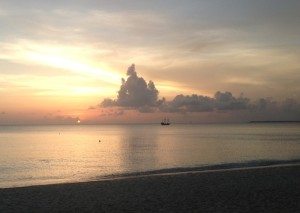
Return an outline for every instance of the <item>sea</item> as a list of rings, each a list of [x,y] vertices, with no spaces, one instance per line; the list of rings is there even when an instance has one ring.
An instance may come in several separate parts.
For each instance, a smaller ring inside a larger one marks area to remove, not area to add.
[[[162,126],[158,124],[84,125],[54,125],[32,126],[0,126],[0,188],[4,188],[72,182],[91,181],[117,175],[170,169],[203,167],[221,165],[234,165],[245,166],[254,165],[258,162],[285,162],[296,161],[300,159],[300,123],[244,123],[242,124],[172,124],[168,126]]]

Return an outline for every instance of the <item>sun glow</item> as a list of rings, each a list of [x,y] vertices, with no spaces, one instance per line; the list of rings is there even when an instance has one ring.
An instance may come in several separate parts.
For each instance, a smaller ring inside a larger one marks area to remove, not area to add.
[[[2,50],[0,54],[0,59],[3,59],[27,65],[39,65],[46,66],[43,68],[33,66],[33,69],[39,70],[39,74],[42,70],[46,73],[51,73],[53,68],[58,70],[56,72],[63,70],[67,71],[66,73],[62,72],[62,75],[58,74],[49,76],[35,75],[35,70],[31,70],[33,74],[15,75],[16,76],[6,75],[5,78],[10,78],[14,85],[19,86],[23,86],[30,89],[30,91],[33,95],[42,97],[47,96],[57,97],[58,100],[61,97],[72,97],[76,97],[80,98],[85,97],[81,102],[86,102],[86,97],[113,96],[120,85],[121,78],[124,77],[124,68],[117,68],[121,73],[112,71],[109,64],[96,60],[102,55],[106,55],[111,52],[105,49],[97,48],[87,44],[82,44],[72,45],[49,42],[41,42],[21,39],[14,42],[6,43],[0,42],[0,49]],[[144,79],[154,81],[158,90],[162,91],[161,96],[170,97],[179,90],[185,93],[198,92],[188,86],[179,84],[175,82],[167,82],[154,79]],[[140,75],[143,76],[143,70],[141,70]],[[114,57],[112,54],[108,57]],[[99,81],[99,84],[94,83]]]
[[[0,49],[3,51],[0,54],[0,58],[3,59],[21,63],[26,64],[33,64],[45,65],[50,67],[63,69],[80,74],[84,75],[88,75],[108,83],[118,85],[122,76],[116,72],[112,71],[104,64],[99,62],[95,63],[93,59],[96,55],[104,52],[100,50],[96,50],[90,46],[70,46],[61,44],[43,43],[39,43],[34,41],[26,40],[18,40],[13,43],[0,43]]]
[[[87,64],[81,63],[73,59],[68,58],[64,56],[47,54],[46,53],[32,52],[28,52],[27,55],[28,59],[36,62],[57,68],[60,68],[65,69],[76,72],[82,74],[91,75],[96,77],[99,78],[104,81],[112,84],[116,84],[119,83],[121,77],[117,73],[113,73],[105,70],[101,68],[92,66]]]

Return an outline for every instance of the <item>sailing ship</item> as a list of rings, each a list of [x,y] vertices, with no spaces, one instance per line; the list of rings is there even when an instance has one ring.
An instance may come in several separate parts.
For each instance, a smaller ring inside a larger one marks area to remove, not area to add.
[[[169,118],[165,117],[162,119],[161,125],[170,125],[170,123]]]

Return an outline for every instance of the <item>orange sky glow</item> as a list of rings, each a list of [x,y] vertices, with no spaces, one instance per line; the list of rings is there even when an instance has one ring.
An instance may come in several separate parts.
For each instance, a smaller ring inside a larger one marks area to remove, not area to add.
[[[144,1],[121,2],[117,4],[104,1],[74,1],[72,5],[64,1],[57,3],[31,1],[25,4],[18,0],[0,2],[0,28],[0,124],[22,124],[75,123],[87,124],[98,123],[155,122],[165,115],[169,115],[178,122],[197,122],[240,121],[228,111],[224,114],[198,108],[188,113],[179,113],[179,108],[170,108],[172,99],[180,94],[213,97],[217,91],[229,91],[236,98],[242,95],[250,99],[254,105],[260,97],[280,102],[288,99],[300,101],[299,71],[300,67],[299,36],[299,1],[291,1],[287,3],[277,1],[270,4],[262,2],[241,2],[232,4],[228,2],[192,1],[188,4],[178,1],[165,1],[159,3]],[[168,110],[152,106],[151,112],[144,113],[142,108],[126,108],[117,101],[122,78],[127,79],[126,68],[135,63],[137,75],[147,82],[153,81],[159,93],[157,99],[166,98]],[[101,103],[106,97],[116,101],[116,105],[112,107],[101,107]],[[297,102],[292,107],[296,111],[287,118],[298,118],[299,112]],[[248,111],[237,116],[242,120],[252,119]],[[257,112],[256,117],[262,116]]]

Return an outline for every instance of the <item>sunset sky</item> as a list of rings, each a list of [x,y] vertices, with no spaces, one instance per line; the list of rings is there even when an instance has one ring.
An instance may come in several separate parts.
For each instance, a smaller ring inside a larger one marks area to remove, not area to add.
[[[58,1],[9,0],[0,2],[0,124],[73,123],[79,119],[84,123],[127,122],[155,122],[167,113],[170,117],[179,122],[206,122],[251,120],[259,118],[268,119],[260,116],[264,113],[255,111],[228,110],[220,112],[213,107],[208,110],[195,110],[190,113],[169,110],[172,103],[168,103],[168,111],[154,104],[147,107],[156,108],[146,113],[135,107],[125,107],[121,104],[114,104],[104,107],[100,104],[106,97],[116,101],[122,78],[127,79],[127,68],[134,63],[137,74],[147,82],[152,81],[159,92],[158,99],[165,97],[169,102],[178,94],[206,96],[213,98],[217,91],[229,91],[236,98],[242,94],[253,102],[261,98],[271,98],[278,103],[290,99],[299,103],[300,95],[300,0],[255,0],[251,1],[233,0],[191,0],[187,1],[167,0],[160,1],[132,0],[94,1],[90,0]],[[278,119],[300,119],[299,105],[293,104],[288,116],[282,115]]]

